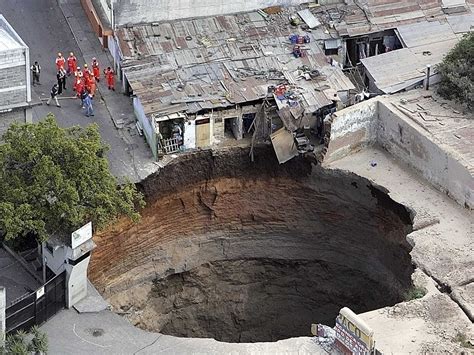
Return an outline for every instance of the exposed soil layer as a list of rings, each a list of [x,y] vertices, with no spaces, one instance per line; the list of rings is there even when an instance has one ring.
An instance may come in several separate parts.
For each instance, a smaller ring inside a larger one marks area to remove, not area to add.
[[[255,163],[249,163],[248,151],[240,148],[214,154],[208,151],[178,159],[141,184],[148,201],[141,221],[134,225],[123,219],[112,228],[94,237],[98,246],[93,255],[90,275],[95,284],[116,308],[125,310],[133,323],[143,328],[177,336],[208,337],[230,342],[272,341],[300,335],[309,335],[310,324],[317,322],[331,324],[341,307],[348,306],[358,313],[398,303],[411,283],[412,267],[406,235],[411,231],[412,219],[408,210],[391,199],[383,189],[352,173],[314,168],[305,160],[296,159],[279,166],[270,147],[257,149]]]

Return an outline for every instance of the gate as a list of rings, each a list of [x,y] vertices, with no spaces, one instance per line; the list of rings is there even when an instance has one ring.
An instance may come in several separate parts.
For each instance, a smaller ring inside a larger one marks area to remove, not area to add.
[[[34,325],[40,325],[49,319],[59,311],[65,307],[66,271],[56,276],[35,292],[32,293],[20,299],[15,303],[6,308],[6,333],[12,333],[18,330],[23,330],[27,331]]]

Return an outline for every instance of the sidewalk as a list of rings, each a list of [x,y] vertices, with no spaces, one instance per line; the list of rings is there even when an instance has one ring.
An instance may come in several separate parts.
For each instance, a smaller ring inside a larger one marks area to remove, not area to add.
[[[130,156],[131,163],[125,163],[124,169],[130,172],[128,176],[132,181],[137,182],[143,179],[150,174],[157,170],[157,166],[152,156],[151,151],[143,137],[139,136],[135,126],[135,116],[133,111],[132,100],[120,92],[121,82],[116,77],[116,91],[107,90],[103,69],[113,65],[113,59],[108,51],[103,49],[91,26],[87,17],[79,1],[75,0],[60,0],[58,3],[82,55],[75,53],[78,60],[78,64],[82,67],[86,62],[90,67],[93,57],[97,58],[100,66],[101,77],[96,94],[96,102],[103,101],[110,117],[122,140],[127,144],[128,148],[126,149]],[[117,147],[110,146],[112,151]]]

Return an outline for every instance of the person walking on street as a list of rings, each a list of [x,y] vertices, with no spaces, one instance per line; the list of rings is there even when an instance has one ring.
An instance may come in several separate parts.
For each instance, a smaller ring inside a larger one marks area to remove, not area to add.
[[[85,117],[94,116],[92,102],[92,96],[91,94],[87,94],[84,99],[83,101],[85,108]]]
[[[115,82],[114,74],[115,76],[115,74],[111,67],[107,67],[107,69],[103,71],[107,80],[108,89],[110,90],[114,90],[115,92],[115,86],[114,88]]]
[[[61,107],[59,103],[57,98],[58,92],[58,84],[54,84],[52,88],[50,93],[50,97],[47,101],[46,104],[49,106],[52,100],[54,100],[56,104],[57,107]]]
[[[35,64],[31,66],[32,75],[33,77],[33,81],[32,85],[35,86],[36,82],[39,85],[41,85],[39,80],[40,78],[41,67],[36,60],[34,63]]]
[[[77,67],[77,58],[75,57],[73,52],[70,52],[70,54],[68,58],[67,59],[67,63],[68,67],[67,72],[67,76],[69,76],[74,73]]]
[[[92,66],[93,76],[94,76],[97,83],[100,81],[100,71],[99,64],[96,58],[94,57],[92,60]]]
[[[65,65],[65,58],[61,55],[63,54],[59,52],[55,62],[56,64],[57,70],[64,69]]]
[[[59,69],[56,75],[57,77],[58,91],[58,95],[61,95],[64,88],[65,91],[66,89],[66,74],[64,70],[63,69]]]
[[[83,88],[80,94],[79,95],[79,96],[81,100],[81,108],[84,109],[85,107],[84,101],[86,98],[86,97],[88,94],[87,90],[84,88]]]

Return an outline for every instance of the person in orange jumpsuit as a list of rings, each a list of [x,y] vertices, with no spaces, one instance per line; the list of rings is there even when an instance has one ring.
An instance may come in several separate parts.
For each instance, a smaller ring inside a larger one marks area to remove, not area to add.
[[[85,76],[84,79],[84,86],[86,91],[89,92],[90,92],[90,86],[91,82],[90,80],[91,76]]]
[[[61,55],[63,54],[59,52],[55,62],[58,71],[62,69],[65,70],[65,58]]]
[[[89,88],[88,90],[89,92],[92,96],[93,97],[95,96],[96,86],[96,80],[95,76],[91,75],[89,78]]]
[[[81,83],[83,79],[83,77],[82,72],[80,67],[78,66],[74,72],[74,79],[73,90],[77,92],[78,92],[77,88],[78,78]]]
[[[74,73],[77,67],[77,58],[75,57],[73,52],[70,52],[70,54],[68,58],[67,59],[67,66],[68,64],[67,75],[69,76]]]
[[[75,82],[76,93],[77,97],[81,99],[81,106],[83,106],[82,101],[82,97],[85,90],[83,79],[79,77],[76,77]]]
[[[89,76],[91,76],[92,75],[89,69],[87,64],[84,64],[84,67],[82,71],[82,76],[83,76],[85,80],[89,78]]]
[[[92,60],[92,66],[93,76],[94,76],[96,81],[99,82],[100,80],[100,73],[99,64],[96,58],[94,57]]]
[[[104,71],[105,76],[107,80],[108,89],[110,90],[114,90],[115,92],[115,86],[114,88],[115,82],[114,74],[115,76],[115,74],[111,67],[107,67]]]

